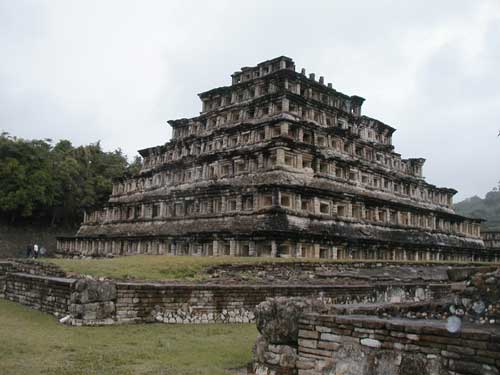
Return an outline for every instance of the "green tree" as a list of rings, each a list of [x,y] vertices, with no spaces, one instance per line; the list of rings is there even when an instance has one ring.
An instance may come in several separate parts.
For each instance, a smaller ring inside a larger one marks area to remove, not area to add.
[[[105,204],[111,192],[113,179],[124,175],[138,173],[142,159],[136,158],[129,164],[126,157],[120,149],[110,152],[103,151],[99,142],[75,148],[70,141],[62,140],[53,146],[50,140],[24,140],[1,133],[0,138],[0,217],[7,218],[12,222],[19,220],[46,220],[53,224],[61,222],[72,224],[81,221],[84,211],[96,208]]]
[[[50,161],[50,144],[45,141],[39,140],[27,141],[11,137],[4,133],[0,137],[0,208],[13,222],[18,217],[30,217],[41,212],[47,207],[54,203],[54,192]]]
[[[137,175],[139,173],[142,166],[142,161],[141,157],[137,156],[136,156],[130,164],[128,165],[127,170],[127,174],[131,176]]]

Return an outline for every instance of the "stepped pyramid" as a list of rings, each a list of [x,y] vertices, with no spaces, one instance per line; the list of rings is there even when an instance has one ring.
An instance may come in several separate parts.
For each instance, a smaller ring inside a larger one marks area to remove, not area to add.
[[[451,204],[455,189],[438,187],[425,181],[421,173],[425,160],[421,158],[404,159],[393,149],[392,136],[395,129],[378,120],[362,115],[363,97],[345,95],[304,70],[297,73],[293,59],[282,56],[232,74],[232,84],[201,93],[202,111],[198,117],[168,121],[173,130],[173,138],[162,145],[141,150],[143,165],[140,174],[115,181],[109,203],[101,210],[85,215],[84,222],[75,237],[58,239],[59,254],[99,256],[145,253],[171,255],[305,257],[343,259],[354,258],[408,260],[478,260],[487,257],[480,235],[480,221],[455,214]]]

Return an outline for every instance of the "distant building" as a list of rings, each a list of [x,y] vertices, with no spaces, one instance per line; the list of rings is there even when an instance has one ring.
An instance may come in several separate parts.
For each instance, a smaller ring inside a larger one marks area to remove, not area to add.
[[[96,256],[137,254],[263,256],[331,258],[343,259],[354,258],[408,260],[472,260],[487,259],[488,255],[480,235],[480,220],[457,215],[451,207],[455,189],[437,187],[425,181],[421,172],[425,161],[421,158],[404,159],[393,149],[392,136],[395,129],[375,119],[362,115],[363,97],[349,96],[337,91],[321,77],[296,71],[294,61],[287,57],[279,57],[251,67],[245,67],[232,75],[232,85],[216,88],[199,94],[202,104],[202,113],[194,118],[169,121],[174,137],[165,144],[139,151],[144,160],[140,174],[115,181],[107,207],[86,216],[75,238],[59,238],[58,252],[64,254],[80,254]]]

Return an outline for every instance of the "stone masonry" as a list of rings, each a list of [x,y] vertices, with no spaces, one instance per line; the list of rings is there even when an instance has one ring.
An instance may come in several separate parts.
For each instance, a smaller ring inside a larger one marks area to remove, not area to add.
[[[243,323],[255,321],[255,306],[271,298],[280,297],[284,298],[311,297],[337,310],[344,305],[355,307],[361,304],[423,303],[444,298],[452,292],[452,287],[444,271],[438,268],[434,273],[441,274],[437,278],[415,277],[405,279],[379,280],[375,278],[369,283],[360,279],[338,280],[332,276],[330,283],[312,278],[307,282],[292,282],[275,279],[256,280],[238,281],[232,277],[188,283],[171,282],[120,281],[79,275],[59,276],[62,271],[56,267],[11,261],[0,263],[0,297],[8,299],[64,318],[65,323],[77,325],[95,325],[129,323]],[[496,319],[495,311],[488,302],[497,297],[488,291],[491,276],[485,276],[484,282],[477,278],[475,293],[482,299],[469,299],[469,307],[483,300],[489,312],[488,319]],[[311,270],[311,264],[298,263],[289,267],[295,268],[301,265]],[[319,262],[317,270],[320,274],[324,269]],[[462,271],[462,275],[468,276],[468,272]],[[385,273],[385,269],[381,269],[380,274]]]
[[[334,306],[322,304],[312,299],[271,299],[256,307],[256,324],[260,334],[253,348],[254,362],[249,368],[249,374],[260,375],[494,375],[500,374],[500,323],[498,319],[500,310],[500,269],[485,268],[481,269],[450,269],[450,277],[455,283],[448,298],[420,303],[359,304]]]
[[[232,75],[232,84],[201,93],[202,109],[198,117],[168,121],[173,130],[173,138],[164,144],[139,151],[144,160],[139,175],[123,177],[115,182],[109,202],[103,209],[87,214],[76,236],[59,238],[58,253],[64,256],[108,256],[136,254],[297,257],[347,259],[353,258],[391,260],[499,260],[500,250],[485,249],[480,234],[480,220],[456,215],[451,202],[456,190],[431,185],[423,177],[424,158],[403,159],[391,143],[395,128],[362,114],[363,97],[350,96],[336,90],[321,77],[296,71],[294,60],[283,56],[245,68]]]

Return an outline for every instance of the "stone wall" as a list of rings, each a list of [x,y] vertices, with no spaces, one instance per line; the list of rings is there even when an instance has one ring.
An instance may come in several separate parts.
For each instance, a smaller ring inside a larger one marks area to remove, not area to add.
[[[4,261],[0,261],[0,298],[4,298],[5,296],[6,279],[8,271],[9,272],[15,272],[15,270],[12,262]]]
[[[254,348],[254,363],[251,374],[262,375],[322,375],[327,374],[360,375],[498,375],[500,366],[500,332],[491,326],[453,326],[443,321],[393,319],[365,316],[326,315],[306,312],[298,319],[295,335],[283,335],[283,332],[291,333],[295,327],[289,321],[282,325],[280,332],[275,324],[268,327],[257,325],[262,335],[258,337]],[[294,315],[292,307],[288,314]],[[277,315],[273,315],[272,319],[276,320]]]
[[[33,275],[45,276],[64,277],[65,273],[58,267],[52,264],[39,262],[30,259],[20,260],[19,259],[15,261],[9,260],[0,261],[0,298],[4,298],[5,294],[7,275],[9,273],[25,273]]]
[[[311,285],[295,286],[251,285],[201,285],[179,284],[131,283],[117,283],[116,314],[116,320],[120,322],[139,322],[158,321],[168,323],[235,323],[250,322],[254,320],[253,311],[256,305],[270,297],[316,297],[327,303],[400,302],[426,300],[433,298],[438,298],[450,292],[449,286],[445,284],[437,284],[433,285],[419,284],[397,285],[392,283],[373,286],[368,285],[356,286]]]
[[[298,284],[311,283],[334,283],[353,284],[381,282],[387,282],[393,280],[398,280],[402,282],[423,282],[432,283],[447,282],[449,278],[448,272],[451,268],[458,272],[465,268],[464,273],[469,273],[481,268],[477,266],[465,267],[461,264],[453,263],[388,262],[305,262],[301,261],[287,262],[269,262],[254,264],[223,264],[209,267],[204,271],[213,280],[227,278],[253,280],[272,283],[281,282]],[[495,270],[494,266],[487,269]]]
[[[500,268],[494,269],[486,268],[479,272],[472,272],[469,276],[462,275],[463,284],[461,289],[457,291],[457,296],[455,299],[454,311],[469,321],[474,322],[487,323],[500,325]],[[455,278],[460,275],[455,275]]]
[[[42,276],[65,277],[66,273],[58,266],[52,263],[46,262],[42,262],[31,259],[13,259],[0,262],[0,274],[8,272],[26,273],[28,274]]]
[[[370,303],[422,301],[442,297],[450,292],[449,284],[403,283],[389,283],[374,285],[342,286],[330,285],[234,285],[117,282],[103,280],[62,278],[14,272],[9,272],[0,277],[0,295],[4,294],[5,298],[46,312],[69,315],[68,322],[77,325],[94,325],[118,323],[160,322],[169,323],[240,323],[254,321],[254,307],[268,298],[281,296],[286,297],[315,297],[328,304],[339,303]],[[0,268],[13,267],[5,263],[1,263]]]
[[[69,302],[75,279],[33,275],[18,273],[9,273],[5,278],[5,288],[4,297],[9,300],[49,313],[57,315],[68,315],[68,310]]]
[[[377,261],[376,259],[368,260],[330,261],[319,261],[301,260],[282,262],[269,259],[269,261],[258,263],[223,263],[207,267],[206,273],[215,273],[223,271],[236,271],[240,272],[249,270],[254,271],[278,271],[283,268],[298,269],[301,271],[316,271],[319,269],[327,268],[331,270],[343,271],[357,269],[365,270],[366,269],[377,269],[386,268],[399,269],[402,267],[411,267],[417,270],[424,269],[432,269],[434,273],[437,268],[440,273],[442,269],[447,270],[451,269],[455,272],[459,272],[459,270],[464,269],[470,274],[475,271],[479,270],[494,269],[498,268],[498,265],[492,265],[485,263],[468,263],[452,261],[413,261],[409,260],[405,261]]]
[[[321,306],[313,299],[270,299],[255,308],[257,327],[260,333],[254,346],[254,363],[249,373],[259,375],[462,375],[500,375],[500,331],[499,327],[500,297],[500,269],[464,267],[458,270],[449,270],[449,278],[452,282],[450,293],[445,298],[415,303],[392,303],[337,305]]]
[[[299,375],[341,374],[383,374],[387,375],[465,374],[490,375],[499,374],[500,362],[500,332],[482,327],[465,327],[453,334],[445,322],[394,320],[363,316],[333,316],[313,314],[308,314],[300,320],[299,327],[296,368]]]

